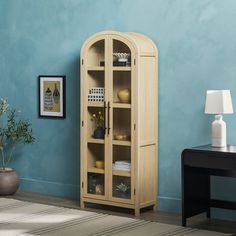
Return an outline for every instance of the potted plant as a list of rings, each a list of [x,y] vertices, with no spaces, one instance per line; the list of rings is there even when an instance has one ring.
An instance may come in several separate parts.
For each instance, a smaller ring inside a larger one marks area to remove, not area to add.
[[[18,111],[9,107],[7,100],[2,98],[0,101],[0,164],[0,195],[7,195],[14,194],[17,190],[19,186],[19,178],[17,175],[15,170],[9,167],[9,165],[13,157],[14,152],[17,144],[22,143],[34,143],[34,138],[32,132],[31,123],[28,122],[30,121],[17,119]]]
[[[103,115],[101,111],[97,112],[99,113],[93,113],[92,117],[92,121],[94,121],[96,126],[96,129],[94,130],[93,137],[96,139],[104,139],[105,132],[104,125],[104,119]]]

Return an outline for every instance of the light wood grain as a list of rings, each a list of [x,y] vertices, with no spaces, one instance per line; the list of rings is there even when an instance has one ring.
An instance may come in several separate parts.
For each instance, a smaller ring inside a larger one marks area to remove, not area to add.
[[[81,119],[83,126],[81,124],[81,186],[83,186],[81,193],[81,203],[83,207],[85,202],[97,203],[123,207],[134,209],[136,217],[140,215],[140,208],[156,205],[157,193],[157,139],[158,135],[157,124],[158,105],[157,100],[157,76],[158,69],[157,64],[158,56],[155,44],[146,36],[136,33],[125,33],[110,31],[98,33],[89,38],[84,44],[81,50]],[[105,191],[104,196],[87,193],[88,185],[88,173],[93,173],[104,174],[104,187]],[[91,121],[92,114],[101,111],[105,118],[106,135],[103,140],[93,138],[93,132],[96,127],[93,121]],[[93,87],[105,87],[105,105],[101,102],[87,102],[88,91]],[[131,54],[131,65],[123,67],[121,66],[113,66],[113,52],[125,52]],[[130,182],[130,198],[128,194],[125,198],[117,197],[113,192],[120,180]],[[130,161],[131,165],[131,171],[121,171],[113,170],[112,164],[120,160]],[[131,102],[128,104],[120,102],[117,93],[122,89],[128,88],[131,92]],[[114,140],[114,135],[127,135],[131,137],[130,141]],[[105,166],[104,170],[95,168],[95,160],[104,160]],[[101,66],[101,61],[105,62],[105,66]]]

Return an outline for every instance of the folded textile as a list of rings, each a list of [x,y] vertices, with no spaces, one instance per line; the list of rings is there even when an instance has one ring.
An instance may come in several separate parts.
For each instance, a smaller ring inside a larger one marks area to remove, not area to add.
[[[115,163],[113,163],[113,170],[119,170],[130,171],[131,169],[131,163],[127,161],[115,161]]]

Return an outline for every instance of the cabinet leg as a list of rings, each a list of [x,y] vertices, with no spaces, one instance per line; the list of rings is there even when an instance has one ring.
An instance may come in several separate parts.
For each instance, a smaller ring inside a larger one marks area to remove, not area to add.
[[[153,211],[157,211],[157,204],[156,204],[154,205],[153,206]]]
[[[85,204],[83,200],[81,200],[80,203],[80,208],[84,209],[85,208]]]
[[[135,210],[135,216],[138,217],[140,216],[140,208],[138,207],[136,208],[135,208],[134,212]]]
[[[182,218],[182,226],[185,227],[186,227],[186,218]]]

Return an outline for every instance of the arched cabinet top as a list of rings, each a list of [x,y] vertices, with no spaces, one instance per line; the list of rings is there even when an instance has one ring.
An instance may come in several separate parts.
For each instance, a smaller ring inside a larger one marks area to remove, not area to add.
[[[144,35],[139,33],[131,32],[127,32],[107,31],[102,31],[104,32],[99,32],[93,35],[86,40],[81,49],[81,53],[85,52],[94,44],[109,37],[116,39],[121,41],[129,47],[132,52],[134,50],[136,54],[146,56],[157,56],[158,54],[157,48],[155,44],[151,39]]]

